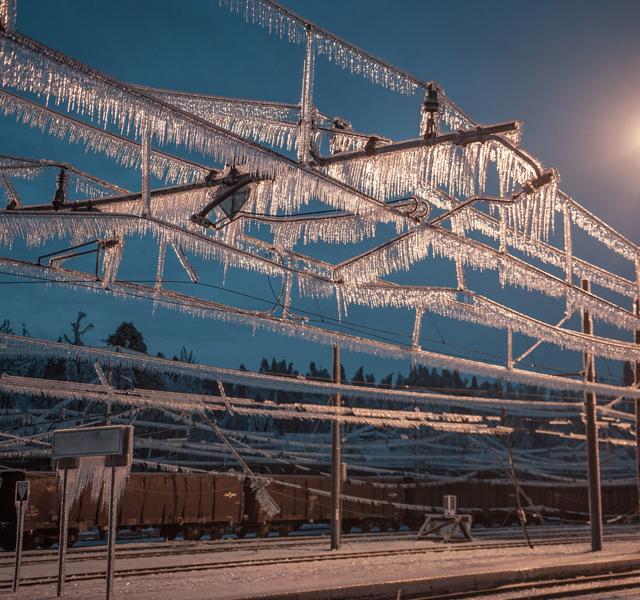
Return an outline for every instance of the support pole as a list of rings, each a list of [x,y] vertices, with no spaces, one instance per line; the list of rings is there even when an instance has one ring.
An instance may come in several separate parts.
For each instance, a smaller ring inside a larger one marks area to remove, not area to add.
[[[116,527],[117,522],[115,490],[116,468],[111,466],[109,511],[109,524],[108,543],[107,566],[106,589],[106,600],[111,600],[113,585],[113,577],[115,557]]]
[[[63,479],[62,494],[60,506],[59,525],[59,547],[58,568],[57,597],[62,597],[64,592],[65,574],[65,563],[67,547],[68,527],[68,516],[69,508],[67,504],[68,488],[68,469],[63,469]]]
[[[640,518],[640,398],[635,398],[635,409],[636,425],[635,430],[636,452],[637,487],[638,507],[637,511],[639,520]],[[633,375],[633,384],[636,388],[640,383],[640,362],[635,362],[632,367]],[[640,296],[634,300],[634,314],[640,315]],[[640,329],[635,330],[635,343],[640,345]]]
[[[314,35],[312,25],[306,25],[306,50],[303,71],[302,86],[300,108],[300,127],[298,141],[297,157],[299,162],[304,163],[308,162],[310,158],[310,147],[312,132],[312,121],[313,117],[312,104],[314,57],[313,41]]]
[[[339,421],[334,421],[332,427],[332,467],[331,471],[332,479],[332,502],[331,525],[331,550],[337,550],[340,548],[342,519],[341,510],[341,485],[342,473],[340,441],[341,433],[341,427]],[[333,345],[333,379],[334,383],[341,383],[340,357],[339,346]],[[334,395],[334,407],[341,407],[341,395],[338,393]]]
[[[500,205],[499,210],[499,224],[500,228],[499,241],[499,251],[503,254],[508,254],[507,235],[507,219],[505,207]]]
[[[565,280],[569,285],[573,285],[573,251],[571,225],[571,213],[566,202],[563,208],[563,226],[564,248],[564,255],[565,263],[564,267],[565,273]]]
[[[592,551],[601,551],[603,543],[602,505],[601,496],[598,436],[596,416],[596,397],[594,392],[584,392],[585,404],[586,427],[587,445],[587,458],[589,493],[589,506],[591,529],[591,539]],[[590,382],[595,382],[595,366],[593,354],[585,352],[583,357],[585,381]],[[582,332],[588,335],[593,335],[593,328],[591,316],[587,310],[582,310]],[[582,289],[590,293],[590,284],[588,280],[582,279]]]
[[[23,501],[16,502],[16,514],[17,518],[16,529],[16,543],[15,552],[14,575],[12,588],[13,594],[17,592],[19,588],[22,556],[24,531],[24,522],[27,503]]]
[[[15,30],[16,18],[16,13],[17,11],[16,6],[17,0],[0,0],[0,29],[9,33],[11,33]]]
[[[143,216],[151,216],[150,169],[151,145],[151,138],[149,124],[144,124],[142,132],[141,156],[142,162],[142,182],[141,187],[143,203],[144,203],[143,212]]]

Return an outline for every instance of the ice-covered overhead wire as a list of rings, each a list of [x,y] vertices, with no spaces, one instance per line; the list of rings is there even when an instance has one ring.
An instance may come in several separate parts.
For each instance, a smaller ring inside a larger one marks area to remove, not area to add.
[[[482,417],[473,415],[449,413],[419,412],[408,410],[374,409],[351,407],[336,407],[304,403],[279,403],[234,397],[222,398],[218,396],[212,396],[144,389],[120,390],[99,385],[70,382],[64,382],[3,375],[0,379],[0,389],[7,392],[33,396],[61,398],[122,404],[152,409],[163,408],[199,413],[203,411],[227,411],[227,403],[233,407],[234,413],[242,415],[263,415],[278,419],[318,419],[353,424],[406,428],[429,427],[437,430],[476,433],[498,434],[510,431],[508,427],[492,426],[485,423]]]

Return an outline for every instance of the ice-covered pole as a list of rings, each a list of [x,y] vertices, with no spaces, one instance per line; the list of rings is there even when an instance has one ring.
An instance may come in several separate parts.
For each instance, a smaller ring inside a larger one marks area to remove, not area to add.
[[[598,439],[596,415],[596,397],[594,392],[584,392],[585,402],[586,430],[587,444],[587,459],[589,494],[589,508],[590,514],[592,551],[598,551],[602,549],[603,541],[602,507],[600,484],[600,473]],[[589,352],[584,352],[584,373],[585,381],[590,382],[595,381],[595,363],[593,354]],[[593,335],[593,326],[591,316],[587,310],[582,310],[582,332],[588,335]],[[590,284],[588,280],[582,279],[582,289],[590,293]]]
[[[331,471],[332,479],[332,502],[331,525],[331,550],[337,550],[340,548],[341,528],[342,514],[341,516],[341,481],[342,477],[341,452],[340,442],[341,432],[340,422],[336,420],[332,426],[332,467]],[[333,345],[333,379],[334,383],[341,383],[340,357],[339,346]],[[341,395],[337,392],[333,398],[335,407],[341,407]]]
[[[142,129],[141,156],[142,159],[141,164],[142,176],[141,191],[144,205],[143,212],[143,216],[151,216],[151,200],[150,177],[150,173],[151,165],[150,161],[151,151],[151,132],[148,123],[145,123]]]
[[[640,515],[640,399],[635,398],[635,416],[636,420],[635,427],[636,455],[637,485],[638,507],[638,515]],[[635,315],[640,315],[640,262],[637,258],[635,262],[637,292],[633,304],[633,311]],[[632,365],[633,383],[634,387],[640,386],[640,362],[634,362]],[[635,329],[634,340],[636,344],[640,344],[640,329]]]
[[[314,58],[313,40],[314,36],[313,29],[310,25],[306,25],[306,49],[303,70],[302,86],[300,106],[300,132],[298,143],[297,155],[300,162],[304,163],[309,161],[312,130],[312,102],[313,80]]]
[[[0,31],[12,32],[15,28],[16,16],[16,4],[17,0],[0,0]]]

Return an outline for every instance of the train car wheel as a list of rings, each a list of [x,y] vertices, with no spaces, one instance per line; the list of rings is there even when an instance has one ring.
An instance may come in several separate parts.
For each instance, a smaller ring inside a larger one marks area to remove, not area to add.
[[[180,533],[181,529],[179,526],[171,525],[166,525],[161,527],[160,531],[160,535],[165,538],[169,541],[173,541],[177,536]]]
[[[291,524],[284,524],[286,525],[281,525],[277,528],[277,532],[279,536],[284,537],[289,535],[293,530],[293,525]]]
[[[264,524],[259,526],[256,532],[256,536],[262,538],[268,536],[270,529],[271,529],[269,524]]]
[[[197,526],[190,526],[185,528],[184,533],[184,539],[187,540],[198,541],[201,537],[203,532],[201,527]]]
[[[367,520],[363,520],[358,524],[360,529],[362,533],[368,533],[370,532],[372,527],[372,523],[371,522]]]
[[[68,547],[71,547],[76,544],[79,538],[79,530],[75,529],[70,529],[68,532],[68,539],[67,537],[68,543]]]
[[[5,530],[0,533],[0,546],[7,551],[15,551],[15,530]]]

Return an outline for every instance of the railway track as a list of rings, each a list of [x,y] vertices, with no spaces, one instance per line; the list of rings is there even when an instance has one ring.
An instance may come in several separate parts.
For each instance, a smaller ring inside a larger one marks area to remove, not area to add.
[[[194,555],[242,550],[251,551],[258,551],[262,549],[282,549],[298,547],[302,544],[318,545],[326,542],[326,532],[322,531],[313,535],[270,538],[258,538],[250,540],[233,539],[210,541],[194,541],[118,544],[117,549],[118,558],[151,558],[160,556],[189,554]],[[587,534],[587,529],[573,530],[567,527],[551,526],[530,530],[530,537],[536,544],[546,540],[581,541]],[[407,541],[415,538],[415,532],[381,532],[370,534],[347,534],[342,536],[344,541],[363,543],[371,541]],[[521,535],[520,530],[509,529],[493,530],[474,530],[474,537],[478,540],[488,539],[491,545],[507,541],[517,541]],[[106,556],[106,547],[102,545],[70,548],[66,559],[73,562],[97,559]],[[24,552],[22,565],[43,564],[57,559],[58,554],[57,550],[39,550]],[[628,526],[619,526],[620,534],[616,539],[622,540],[640,533],[640,529],[634,528],[631,532]],[[6,552],[0,559],[0,567],[13,565],[14,552]],[[477,543],[472,547],[478,547]]]
[[[553,600],[558,598],[581,597],[587,595],[597,598],[601,594],[618,591],[640,589],[640,570],[634,569],[628,571],[595,575],[578,575],[568,578],[564,578],[523,582],[464,592],[426,595],[422,594],[412,595],[394,594],[393,599],[400,597],[404,600],[456,600],[460,599],[488,597],[494,600],[521,600],[525,598],[529,600]]]
[[[214,540],[193,541],[117,544],[118,557],[125,558],[155,557],[168,555],[201,554],[242,550],[253,551],[268,548],[280,549],[298,547],[302,544],[321,544],[326,542],[327,534],[323,531],[309,535],[267,538]],[[571,540],[577,538],[582,539],[588,533],[586,528],[576,529],[558,526],[550,526],[537,529],[531,529],[529,533],[533,541],[554,539]],[[415,531],[405,532],[381,532],[370,534],[355,533],[343,535],[343,541],[363,543],[371,541],[402,541],[415,539]],[[475,540],[487,539],[491,542],[518,540],[521,535],[520,529],[507,528],[499,530],[474,530]],[[67,555],[67,560],[77,561],[94,559],[103,557],[106,552],[106,545],[101,545],[70,548]],[[44,563],[57,558],[58,550],[34,550],[23,553],[23,564],[33,564]],[[619,539],[639,534],[640,528],[631,529],[627,526],[616,526],[607,529],[608,540],[612,540],[611,535],[618,529],[620,534]],[[0,556],[0,567],[13,564],[14,552],[7,552]]]
[[[527,545],[524,541],[511,541],[497,540],[490,543],[477,542],[473,543],[445,545],[434,544],[418,547],[360,551],[342,551],[338,553],[317,553],[301,556],[270,557],[222,561],[211,561],[188,564],[115,569],[115,578],[126,578],[187,572],[281,565],[373,558],[392,556],[409,556],[428,553],[461,552],[523,547]],[[570,543],[588,543],[589,537],[585,535],[568,539],[566,536],[536,540],[536,545],[554,545]],[[57,580],[55,576],[37,576],[21,578],[21,587],[54,584]],[[67,575],[67,581],[85,581],[103,579],[106,573],[102,570]],[[608,536],[608,541],[628,541],[636,534]],[[10,580],[0,580],[0,590],[9,589],[11,584]],[[125,553],[119,553],[117,558],[148,558],[148,555],[136,555],[127,557]]]

